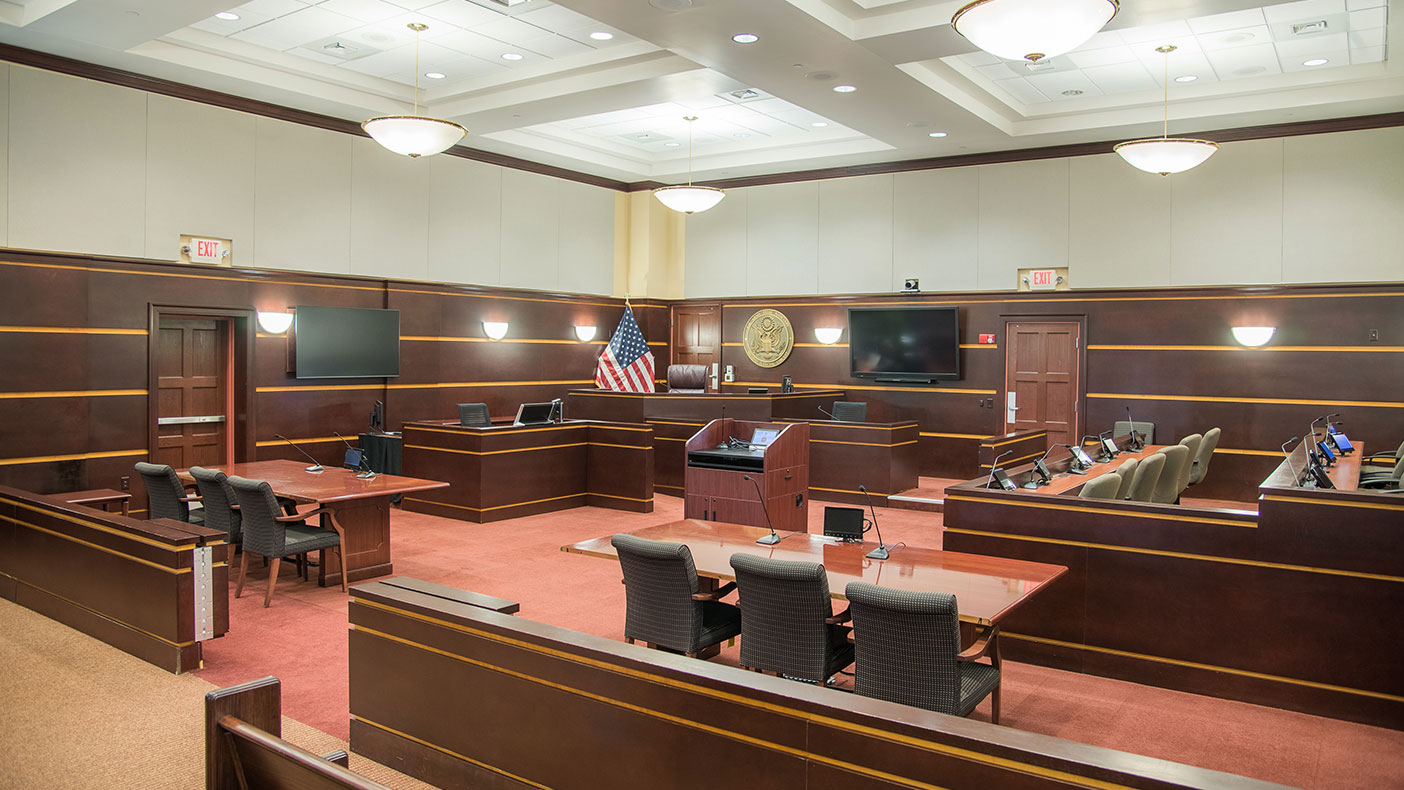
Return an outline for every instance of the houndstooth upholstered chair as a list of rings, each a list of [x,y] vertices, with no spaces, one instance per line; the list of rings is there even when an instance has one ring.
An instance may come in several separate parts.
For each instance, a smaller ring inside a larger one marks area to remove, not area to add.
[[[751,670],[774,672],[782,676],[821,684],[853,662],[854,648],[848,641],[847,612],[834,616],[824,566],[817,563],[779,560],[737,553],[730,558],[738,587],[742,619],[740,665]]]
[[[695,657],[704,650],[736,636],[741,632],[741,614],[737,607],[718,600],[736,588],[734,581],[710,593],[699,593],[699,582],[691,552],[684,544],[645,539],[625,534],[616,534],[610,540],[618,554],[626,590],[625,640],[632,644],[637,641]]]

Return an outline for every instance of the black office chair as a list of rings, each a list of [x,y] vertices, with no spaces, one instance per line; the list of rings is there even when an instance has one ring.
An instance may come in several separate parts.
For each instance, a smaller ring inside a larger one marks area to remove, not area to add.
[[[491,427],[491,421],[487,403],[459,403],[458,408],[461,426],[468,427]]]
[[[738,635],[741,631],[741,614],[738,608],[719,600],[737,587],[733,581],[709,593],[702,593],[690,549],[684,544],[651,540],[617,533],[610,540],[618,554],[626,590],[625,640],[632,644],[636,641],[695,657],[701,651]]]
[[[856,402],[834,401],[832,413],[834,421],[853,422],[866,422],[866,402]]]
[[[1000,659],[997,640],[998,626],[991,626],[978,635],[972,647],[961,652],[961,634],[956,597],[947,593],[903,591],[862,582],[851,582],[844,588],[852,616],[855,651],[855,692],[860,695],[905,704],[955,716],[968,716],[985,697],[992,695],[991,722],[998,724],[1000,708]],[[990,665],[976,662],[981,657],[989,657]]]
[[[228,535],[229,545],[238,545],[242,542],[241,515],[237,507],[235,494],[224,472],[193,465],[188,471],[195,479],[204,506],[205,526],[222,530]]]
[[[848,642],[849,629],[841,624],[848,620],[848,612],[834,616],[824,565],[816,563],[779,560],[738,553],[730,558],[738,589],[738,603],[742,611],[742,631],[739,662],[741,666],[759,672],[769,671],[784,677],[821,684],[854,662],[854,646]]]
[[[191,509],[189,503],[199,501],[199,496],[187,496],[183,485],[170,465],[136,462],[135,469],[140,476],[147,490],[148,496],[148,517],[153,519],[158,518],[169,518],[189,523],[203,524],[205,515],[202,509]]]
[[[269,578],[264,603],[265,609],[270,605],[282,557],[297,557],[300,575],[306,576],[305,555],[310,552],[344,546],[344,532],[332,510],[323,507],[300,515],[280,516],[278,502],[267,482],[234,476],[227,479],[235,494],[241,517],[243,553],[235,597],[240,597],[246,580],[250,554],[258,554],[270,560]],[[304,518],[326,515],[332,528],[328,530],[306,524]],[[349,594],[343,556],[337,551],[343,593]]]

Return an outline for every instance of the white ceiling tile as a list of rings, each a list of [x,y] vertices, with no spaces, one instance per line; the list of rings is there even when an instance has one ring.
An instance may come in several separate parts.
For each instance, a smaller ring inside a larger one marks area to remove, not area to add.
[[[306,8],[308,4],[297,0],[250,0],[252,1],[229,10],[241,14],[247,12],[270,18],[275,18]]]
[[[1129,44],[1137,44],[1153,42],[1153,46],[1175,39],[1189,38],[1193,33],[1185,20],[1177,20],[1169,22],[1126,29],[1120,31],[1122,39]]]
[[[1262,44],[1228,49],[1206,53],[1219,79],[1225,81],[1248,77],[1280,73],[1281,71],[1274,44]]]
[[[1203,34],[1199,36],[1198,40],[1202,50],[1211,51],[1240,46],[1267,43],[1273,41],[1273,36],[1269,28],[1265,25],[1248,27]]]
[[[287,54],[295,55],[320,63],[336,65],[346,62],[341,58],[332,56],[320,51],[316,51],[302,47],[298,47],[287,51]]]
[[[1352,50],[1350,53],[1351,64],[1358,64],[1380,62],[1385,59],[1386,47],[1369,47]]]
[[[376,22],[391,18],[403,13],[403,9],[382,0],[325,0],[319,4],[320,8],[347,16],[363,22]]]
[[[1087,41],[1077,48],[1080,51],[1084,51],[1116,46],[1121,46],[1127,43],[1126,39],[1122,36],[1122,31],[1107,31],[1103,30],[1094,35]]]
[[[1265,20],[1261,9],[1247,9],[1239,11],[1192,18],[1187,20],[1190,28],[1196,34],[1203,34],[1264,25]]]
[[[1348,14],[1349,30],[1357,30],[1386,27],[1387,21],[1387,8],[1381,7],[1353,11]]]
[[[588,25],[554,31],[561,35],[597,49],[637,42],[640,40],[611,26],[596,23]],[[612,39],[602,41],[589,38],[593,32],[607,32],[613,35]]]
[[[665,102],[636,108],[638,112],[642,113],[652,118],[667,117],[665,118],[680,118],[690,113],[688,109],[674,102]]]
[[[246,10],[239,10],[240,19],[234,20],[223,20],[213,16],[190,25],[192,28],[224,36],[228,36],[271,20],[273,17]]]
[[[1159,87],[1158,79],[1152,76],[1140,62],[1133,62],[1090,68],[1084,72],[1103,94],[1123,93],[1155,89]]]
[[[417,10],[434,4],[438,0],[387,0],[392,4],[408,10]]]
[[[744,108],[746,111],[767,114],[786,110],[795,109],[795,105],[778,98],[765,98],[748,101],[736,106]]]
[[[500,17],[494,21],[473,26],[473,31],[481,34],[510,44],[523,45],[525,41],[542,35],[542,29],[510,17]]]
[[[742,126],[751,131],[772,136],[783,136],[795,133],[799,128],[778,118],[756,114],[750,118],[737,120],[738,125]]]
[[[1191,37],[1162,40],[1158,44],[1143,43],[1133,47],[1132,52],[1142,63],[1160,66],[1168,57],[1172,71],[1177,61],[1188,60],[1202,55],[1203,51],[1197,38]],[[1163,45],[1175,46],[1177,48],[1168,54],[1157,51],[1157,47]]]
[[[1137,59],[1130,47],[1122,45],[1087,51],[1078,50],[1067,54],[1066,57],[1078,67],[1083,69],[1131,62],[1135,63]]]
[[[1297,2],[1268,6],[1263,9],[1265,18],[1269,24],[1284,23],[1345,12],[1345,0],[1303,0]]]
[[[980,74],[988,79],[997,81],[1003,79],[1023,76],[1016,71],[1014,64],[1001,63],[978,67],[976,71]]]
[[[682,98],[675,100],[677,104],[691,111],[700,111],[727,106],[731,104],[728,100],[714,95],[708,95],[689,98]]]
[[[1343,32],[1332,34],[1318,34],[1285,41],[1279,41],[1275,44],[1279,57],[1285,62],[1293,59],[1298,60],[1315,57],[1328,52],[1343,52],[1348,48],[1347,35]]]
[[[1350,53],[1343,49],[1338,51],[1315,52],[1310,57],[1314,59],[1318,58],[1327,59],[1328,63],[1315,66],[1305,66],[1303,57],[1284,57],[1279,59],[1284,73],[1304,71],[1317,71],[1350,64]]]
[[[591,47],[556,34],[549,34],[526,41],[522,45],[525,49],[548,58],[558,58],[593,51]]]
[[[1101,91],[1081,70],[1072,72],[1054,72],[1031,75],[1025,79],[1048,98],[1055,101],[1086,96],[1101,95]],[[1082,91],[1074,97],[1062,95],[1066,91]]]
[[[599,24],[589,17],[558,5],[548,5],[543,7],[516,15],[517,19],[554,32],[594,25],[598,28]]]
[[[1387,0],[1347,0],[1347,11],[1354,11],[1368,8],[1383,7],[1387,5]]]
[[[334,35],[361,26],[359,21],[315,7],[305,7],[303,9],[235,34],[231,38],[281,51],[302,45],[308,42]]]
[[[501,42],[473,32],[457,29],[434,40],[436,44],[462,53],[487,58],[495,58],[503,51],[505,45]]]
[[[470,28],[505,18],[503,14],[481,6],[459,0],[445,0],[427,5],[418,12],[423,16],[464,28]]]
[[[344,68],[354,71],[412,85],[415,79],[416,55],[413,48],[401,47],[389,51],[376,53],[344,63]],[[429,71],[452,72],[455,64],[472,60],[458,53],[428,44],[423,44],[418,55],[420,73]],[[427,86],[428,80],[421,79],[421,86]]]
[[[1348,34],[1348,41],[1351,49],[1371,47],[1383,47],[1386,42],[1386,28],[1373,28],[1364,30],[1353,31]]]
[[[1050,101],[1036,88],[1026,80],[1022,78],[999,80],[995,84],[1010,94],[1015,100],[1024,104],[1033,104],[1046,103]]]
[[[968,66],[973,67],[985,66],[998,64],[1002,62],[1000,58],[982,50],[958,56],[957,59]]]

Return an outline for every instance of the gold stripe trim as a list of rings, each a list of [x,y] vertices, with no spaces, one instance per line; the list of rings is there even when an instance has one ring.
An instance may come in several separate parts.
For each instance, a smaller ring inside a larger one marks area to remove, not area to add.
[[[617,431],[648,432],[652,429],[619,425],[610,425],[598,423],[565,423],[546,427],[532,428],[518,428],[506,426],[493,429],[491,433],[480,434],[484,436],[499,436],[551,431],[573,430],[592,427],[605,430]],[[434,427],[412,424],[404,425],[404,431],[418,431],[449,434],[454,435],[469,435],[460,429],[453,427]]]
[[[1012,465],[1033,458],[1042,456],[1047,451],[1035,451],[1035,452],[1027,455],[1018,457],[1005,461],[1006,464]],[[991,468],[992,465],[987,463],[980,464],[980,468],[986,469]]]
[[[71,397],[98,397],[121,396],[146,396],[149,392],[144,389],[126,389],[124,390],[90,390],[56,391],[10,392],[0,392],[0,399],[58,398]]]
[[[419,289],[395,288],[386,287],[385,291],[396,293],[419,294],[487,299],[568,304],[574,306],[594,306],[616,308],[621,308],[626,305],[619,303],[612,303],[590,302],[560,299],[465,293]],[[629,306],[635,309],[671,309],[670,305],[641,304]]]
[[[690,441],[690,437],[688,438],[666,437],[662,436],[655,436],[653,440],[658,441],[685,442]]]
[[[998,447],[1014,443],[1036,439],[1040,437],[1047,437],[1047,432],[1040,432],[1032,433],[1026,436],[994,443],[990,444],[984,444],[983,441],[981,446],[988,447]]]
[[[33,588],[76,607],[89,612],[105,620],[116,623],[124,627],[174,647],[185,647],[195,644],[197,640],[193,640],[181,642],[175,642],[124,621],[113,616],[99,611],[26,580],[22,579],[16,579],[17,583]]]
[[[1082,513],[1091,513],[1192,523],[1201,523],[1242,528],[1257,529],[1256,519],[1249,521],[1241,521],[1149,512],[1143,513],[1080,505],[1046,503],[1033,501],[1014,501],[1011,497],[1010,501],[1000,500],[997,504],[1018,507],[1061,510]],[[988,499],[946,495],[945,502],[958,501],[977,503],[990,503]]]
[[[852,384],[839,385],[835,384],[793,384],[794,387],[824,391],[833,390],[895,391],[931,393],[966,394],[994,395],[996,390],[938,387],[926,385],[916,385],[909,387],[872,386]],[[725,383],[734,386],[763,387],[781,387],[781,382],[747,382],[738,381]],[[776,396],[781,393],[768,393]]]
[[[332,436],[330,437],[299,437],[294,441],[298,443],[334,443],[343,441],[339,437]],[[280,446],[284,446],[288,443],[281,440],[276,439],[255,442],[257,447]]]
[[[681,422],[657,420],[645,420],[645,422],[653,424],[673,425],[691,427],[703,427],[708,423],[695,422]]]
[[[28,522],[6,516],[0,516],[0,520],[41,532],[115,556],[157,569],[172,575],[180,575],[190,573],[191,568],[171,568],[107,547]]]
[[[594,383],[592,380],[570,380],[566,381],[498,381],[476,382],[451,382],[410,384],[307,385],[273,386],[256,387],[257,393],[285,392],[332,391],[344,391],[386,389],[391,390],[436,389],[507,386],[581,385]]]
[[[1049,543],[1132,553],[1163,556],[1211,562],[1305,572],[1391,582],[1404,582],[1404,577],[1289,564],[1275,563],[1157,550],[1067,540],[1015,535],[947,527],[945,531],[980,536],[1009,539],[1030,542]],[[947,497],[945,501],[950,502],[952,497]]]
[[[647,499],[630,497],[619,495],[608,494],[593,492],[587,492],[587,496],[593,496],[638,502],[645,503],[649,503],[654,501],[652,497]]]
[[[1273,346],[1253,348],[1229,345],[1214,346],[1176,345],[1094,345],[1087,345],[1087,350],[1136,351],[1226,351],[1247,352],[1270,351],[1301,352],[1404,352],[1404,346]]]
[[[1097,790],[1127,790],[1127,786],[1065,772],[856,723],[800,711],[792,708],[653,674],[492,633],[370,601],[352,598],[352,603],[383,610],[412,619],[427,622],[491,641],[650,683],[763,711],[916,748],[975,763],[1058,780]],[[718,734],[728,738],[745,737],[729,730],[721,730]],[[690,720],[681,720],[684,725],[702,728],[709,726]],[[383,635],[412,646],[421,647],[410,641]],[[454,654],[445,654],[464,661],[474,661]],[[523,678],[534,682],[551,683],[540,679]],[[853,770],[860,773],[866,770],[854,765]],[[373,631],[358,626],[357,631]],[[423,646],[425,650],[436,651],[433,647]],[[831,759],[815,755],[820,760]]]
[[[24,501],[6,497],[0,497],[0,502],[5,502],[20,508],[69,522],[82,527],[108,533],[125,539],[147,544],[167,551],[178,552],[192,549],[196,547],[195,543],[170,544],[130,532],[89,521],[67,514],[50,510]]]
[[[1258,679],[1303,686],[1325,690],[1365,696],[1397,702],[1404,702],[1404,697],[1390,694],[1324,683],[1221,666],[1090,645],[1073,643],[1047,638],[1009,632],[1002,632],[1003,636],[1015,639],[1067,648],[1088,650],[1094,652],[1174,665],[1219,672]]]
[[[587,442],[586,444],[590,446],[607,447],[612,448],[636,450],[649,450],[653,449],[651,445],[627,445],[607,443],[597,442]]]
[[[810,438],[810,443],[824,443],[859,446],[888,447],[897,447],[916,444],[918,440],[913,440],[889,444],[879,443],[860,442],[816,439]]]
[[[1395,297],[1404,296],[1404,292],[1366,293],[1349,293],[1319,294],[1257,294],[1133,297],[1082,297],[1027,299],[999,298],[952,300],[936,300],[902,299],[902,304],[930,305],[934,306],[970,304],[1012,303],[1016,304],[1037,303],[1169,301],[1202,301],[1284,299],[1325,299]],[[758,302],[747,304],[723,304],[722,308],[745,309],[754,309],[762,307],[819,307],[824,305],[818,302],[780,303],[768,303]],[[892,301],[875,301],[871,302],[844,302],[845,307],[862,306],[891,307]]]
[[[118,457],[135,456],[145,456],[148,452],[144,449],[138,450],[127,450],[84,453],[49,456],[10,458],[0,459],[0,466],[74,460],[87,460]]]
[[[655,483],[655,488],[667,488],[679,490],[684,490],[684,486],[676,486],[663,484],[659,484]]]
[[[1216,447],[1214,453],[1221,453],[1237,455],[1245,455],[1282,458],[1282,453],[1279,451],[1271,451],[1227,448],[1221,447]]]
[[[1390,408],[1404,408],[1404,403],[1397,402],[1288,399],[1236,397],[1176,395],[1124,394],[1114,393],[1088,393],[1087,398],[1201,402],[1250,403],[1276,405],[1306,405],[1351,406]]]
[[[588,492],[581,492],[571,494],[488,507],[480,508],[417,498],[405,497],[404,499],[421,503],[477,512],[481,513],[491,511],[578,497],[588,496]]]
[[[585,341],[562,339],[516,338],[504,338],[500,340],[495,340],[485,337],[432,336],[400,336],[400,341],[431,342],[498,343],[503,344],[550,344],[584,346],[603,346],[608,344],[609,340],[599,340]]]
[[[1377,503],[1343,501],[1331,499],[1318,499],[1267,494],[1263,496],[1267,501],[1288,502],[1296,504],[1319,505],[1399,511],[1404,509],[1404,502],[1398,505]]]
[[[930,432],[919,432],[919,436],[927,437],[944,438],[971,439],[982,439],[986,437],[981,435],[952,433]]]
[[[437,452],[483,456],[529,452],[566,448],[587,446],[588,442],[578,442],[574,443],[487,451],[476,451],[406,444],[403,449],[414,449]]]
[[[352,719],[413,742],[512,780],[542,790],[554,790],[548,786],[538,783],[454,751],[360,716],[352,715]],[[405,641],[362,627],[351,626],[351,630],[374,634],[398,641]],[[439,653],[447,656],[458,657],[426,646],[414,645],[427,651]]]
[[[148,330],[144,329],[111,328],[91,327],[60,327],[38,326],[0,326],[0,332],[17,333],[70,334],[99,335],[135,335],[144,336],[148,334]]]

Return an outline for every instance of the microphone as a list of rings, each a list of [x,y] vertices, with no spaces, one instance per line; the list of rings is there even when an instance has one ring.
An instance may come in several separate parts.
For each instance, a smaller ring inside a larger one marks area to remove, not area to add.
[[[347,448],[357,453],[357,477],[364,479],[372,479],[378,475],[374,470],[370,469],[364,453],[360,448],[353,447],[346,438],[334,430],[333,434],[343,441]]]
[[[1292,482],[1293,486],[1298,485],[1298,477],[1294,466],[1291,461],[1287,448],[1300,439],[1294,435],[1281,445],[1281,449],[1283,453],[1286,462],[1292,475]]]
[[[985,488],[988,489],[993,481],[995,471],[998,467],[999,461],[1012,453],[1013,449],[997,456],[992,463],[991,468],[991,472],[987,481]]]
[[[306,457],[313,462],[313,465],[306,468],[305,471],[315,473],[324,471],[324,467],[312,456],[296,444],[286,437],[280,434],[275,434],[275,437],[283,440],[296,449]]]
[[[1084,469],[1086,468],[1077,454],[1077,448],[1070,444],[1056,444],[1051,447],[1049,451],[1060,446],[1070,451],[1071,457],[1070,463],[1068,471],[1075,474],[1085,474]],[[1044,454],[1046,459],[1047,453]]]
[[[754,486],[766,520],[767,526],[771,529],[770,534],[762,537],[755,542],[762,545],[772,545],[778,543],[782,539],[775,531],[774,527],[771,523],[765,501],[757,481],[749,475],[743,475],[743,478],[752,482]]]
[[[818,410],[822,413],[829,417],[830,420],[835,420],[834,416],[829,412],[825,410],[822,406],[817,406]]]
[[[1081,440],[1081,444],[1086,445],[1086,440],[1090,438],[1095,440],[1095,444],[1099,447],[1099,458],[1094,462],[1106,463],[1110,463],[1110,458],[1106,457],[1105,450],[1101,445],[1100,438],[1098,435],[1085,435]]]
[[[1108,436],[1114,432],[1114,428],[1103,432],[1098,435],[1102,448],[1102,453],[1105,459],[1109,461],[1114,458],[1120,451],[1115,449],[1115,445],[1114,438],[1108,443]],[[1112,449],[1108,450],[1108,444],[1110,444]]]
[[[1140,439],[1140,435],[1136,429],[1129,405],[1125,407],[1128,418],[1128,424],[1130,428],[1130,449],[1138,451],[1144,448],[1144,442]]]
[[[872,559],[883,560],[888,559],[889,555],[889,551],[882,539],[875,511],[872,504],[870,496],[866,490],[865,486],[860,484],[858,489],[863,492],[867,501],[872,517],[874,528],[878,533],[879,543],[879,547],[870,552],[865,556]]]

